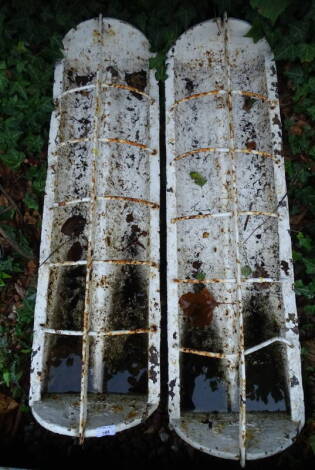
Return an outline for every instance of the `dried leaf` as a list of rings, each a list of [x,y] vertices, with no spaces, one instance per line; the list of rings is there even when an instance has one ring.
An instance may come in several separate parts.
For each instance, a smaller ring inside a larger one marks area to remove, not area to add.
[[[75,242],[68,251],[67,256],[67,261],[78,261],[81,259],[83,251],[82,247],[80,243],[81,242]]]
[[[77,236],[83,233],[84,228],[86,223],[86,219],[78,214],[67,219],[63,225],[61,229],[62,233],[68,236]]]
[[[213,316],[213,310],[218,304],[211,293],[210,293],[206,287],[196,293],[190,292],[182,295],[179,300],[179,303],[185,315],[189,317],[193,326],[198,327],[203,327],[207,326],[211,323]]]
[[[8,413],[12,411],[18,407],[18,403],[13,399],[1,393],[0,394],[0,415]]]

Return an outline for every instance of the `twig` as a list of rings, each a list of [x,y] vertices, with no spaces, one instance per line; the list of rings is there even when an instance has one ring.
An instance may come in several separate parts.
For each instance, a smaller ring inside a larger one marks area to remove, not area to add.
[[[38,267],[39,268],[48,261],[48,259],[62,247],[68,240],[65,240],[65,241],[58,245],[57,248],[54,249],[48,256]]]
[[[15,202],[11,197],[5,190],[1,184],[0,185],[0,189],[1,191],[8,200],[13,207],[17,210],[18,214],[22,217],[22,214],[20,210]]]
[[[10,239],[4,230],[0,227],[0,235],[10,244],[12,248],[25,258],[30,260],[34,259],[34,256],[28,254],[21,250],[19,246],[12,240]]]
[[[254,228],[247,238],[243,241],[243,244],[245,244],[252,235],[262,226],[269,220],[270,216],[266,216],[268,217],[262,222]],[[285,198],[286,198],[287,194],[287,191],[278,203],[274,210],[274,211],[278,211],[277,210],[282,203]]]

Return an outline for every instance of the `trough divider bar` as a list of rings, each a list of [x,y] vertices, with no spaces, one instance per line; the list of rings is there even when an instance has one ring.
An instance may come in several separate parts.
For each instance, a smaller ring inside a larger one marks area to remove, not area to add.
[[[249,149],[245,148],[241,149],[235,148],[231,144],[229,148],[225,147],[203,147],[195,149],[190,150],[178,155],[174,159],[174,161],[177,161],[192,155],[200,153],[211,153],[209,152],[218,153],[241,153],[260,156],[278,161],[277,156],[271,153],[263,151]]]
[[[101,88],[114,88],[126,90],[136,93],[143,96],[147,98],[152,102],[150,103],[154,103],[155,100],[146,93],[135,87],[130,86],[122,84],[118,84],[102,82],[100,85]],[[88,90],[96,89],[96,85],[92,84],[91,85],[81,86],[82,87],[77,87],[67,90],[54,99],[59,100],[66,96],[70,94]]]
[[[179,323],[178,300],[178,286],[174,279],[178,274],[178,263],[177,258],[167,262],[167,332],[168,354],[168,407],[170,419],[170,425],[173,426],[175,421],[180,419],[181,415],[180,398],[180,353],[179,346],[180,338]],[[166,114],[165,118],[166,129],[165,133],[166,147],[167,180],[166,203],[167,243],[167,258],[169,258],[171,253],[177,253],[177,229],[176,225],[171,223],[172,217],[176,216],[176,186],[175,147],[175,123],[170,108],[175,96],[174,83],[175,85],[174,66],[174,50],[170,49],[167,57],[168,73],[167,84],[165,96],[165,104]]]
[[[155,332],[149,328],[148,337],[147,362],[148,376],[147,411],[152,405],[157,406],[159,402],[160,392],[160,323],[161,319],[160,310],[160,273],[153,264],[149,264],[149,273],[148,296],[148,325],[156,325]],[[149,197],[150,201],[160,201],[160,151],[159,116],[159,90],[154,70],[149,70],[149,93],[152,98],[149,102],[148,116],[149,124],[148,134],[149,144],[153,151],[156,157],[150,158],[148,162],[150,178],[149,187]],[[159,238],[160,228],[160,205],[150,206],[151,209],[157,209],[150,212],[149,232],[150,250],[150,258],[158,263],[160,258],[160,242]]]
[[[126,201],[141,204],[146,205],[153,209],[157,209],[159,208],[159,204],[151,201],[125,196],[107,195],[103,196],[98,196],[97,195],[96,200],[113,200]],[[61,207],[79,204],[84,203],[88,203],[92,200],[88,197],[85,197],[87,198],[68,200],[70,201],[63,201],[55,202],[53,203],[52,208]]]
[[[91,153],[91,192],[90,196],[91,200],[89,214],[89,221],[88,244],[87,257],[86,286],[84,308],[83,323],[82,346],[82,365],[81,382],[80,405],[79,433],[80,439],[80,443],[83,443],[87,416],[87,397],[88,381],[89,359],[89,337],[91,296],[91,279],[93,263],[94,242],[95,230],[94,224],[95,220],[96,200],[96,158],[98,154],[99,143],[98,138],[99,119],[101,106],[100,91],[100,72],[98,69],[96,77],[96,86],[94,99],[95,101],[95,116],[93,134],[93,145]],[[99,25],[100,34],[102,34],[102,19],[100,16]]]
[[[192,215],[182,216],[171,219],[171,222],[174,223],[184,220],[189,220],[207,218],[231,217],[235,216],[234,215],[234,212],[230,211],[229,212],[215,213],[196,214]],[[273,217],[277,218],[279,213],[264,211],[255,211],[249,210],[247,211],[237,211],[238,216],[248,215],[255,216],[262,216]]]
[[[236,263],[236,291],[238,304],[239,338],[239,380],[240,398],[239,405],[240,409],[239,414],[239,436],[240,462],[241,466],[245,467],[246,455],[245,443],[246,439],[246,378],[245,367],[244,344],[243,317],[242,309],[243,309],[242,299],[241,274],[240,251],[240,245],[238,223],[238,205],[237,182],[237,178],[235,156],[235,151],[229,151],[232,165],[233,210]],[[229,131],[229,149],[235,149],[234,140],[234,126],[232,110],[233,110],[233,103],[231,89],[231,70],[229,52],[229,44],[228,21],[226,13],[223,20],[224,42],[224,60],[226,72],[228,89],[227,98],[228,121]]]
[[[153,325],[148,328],[141,328],[133,330],[122,330],[100,331],[89,331],[88,334],[91,337],[114,336],[131,335],[138,334],[157,333],[157,326]],[[42,329],[44,333],[68,336],[82,336],[83,332],[79,330],[67,330],[48,328],[43,327]]]
[[[180,351],[184,353],[197,355],[206,357],[224,359],[232,359],[236,358],[239,354],[229,354],[212,352],[193,349],[189,348],[181,347]],[[280,342],[286,345],[291,348],[293,348],[294,344],[285,338],[281,337],[275,337],[270,339],[256,345],[244,351],[244,355],[248,355],[253,353],[270,345],[276,342]]]
[[[198,99],[206,96],[217,95],[221,94],[222,95],[228,93],[252,97],[252,98],[268,102],[272,106],[277,104],[280,102],[276,99],[272,100],[267,96],[257,93],[251,91],[235,90],[228,90],[221,89],[217,90],[211,90],[204,92],[193,94],[183,98],[175,101],[168,111],[172,112],[180,103],[183,103],[194,99]]]

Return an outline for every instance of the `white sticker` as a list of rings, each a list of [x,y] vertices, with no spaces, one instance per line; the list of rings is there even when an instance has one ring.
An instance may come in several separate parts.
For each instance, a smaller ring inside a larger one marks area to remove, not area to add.
[[[112,436],[116,434],[116,427],[115,425],[111,425],[109,426],[104,426],[97,429],[97,437],[110,436]]]

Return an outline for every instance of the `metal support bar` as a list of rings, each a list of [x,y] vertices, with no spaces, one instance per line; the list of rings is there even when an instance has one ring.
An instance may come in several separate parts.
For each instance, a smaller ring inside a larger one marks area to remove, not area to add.
[[[245,356],[250,354],[261,349],[266,347],[276,342],[280,342],[292,348],[294,347],[294,344],[282,337],[275,337],[261,343],[257,345],[247,349],[244,353]]]
[[[156,149],[152,149],[150,148],[146,145],[142,143],[137,142],[119,138],[98,138],[97,141],[103,143],[116,143],[128,145],[140,148],[141,149],[148,152],[153,155],[156,155],[157,153]],[[87,138],[77,138],[75,139],[69,139],[65,141],[59,142],[58,146],[63,147],[71,144],[84,143],[89,143],[87,142],[93,143],[93,139]]]
[[[224,359],[235,359],[237,356],[237,354],[231,354],[217,353],[205,351],[202,351],[189,348],[179,347],[180,352],[185,353],[202,356],[211,358]]]
[[[123,330],[101,331],[89,331],[87,335],[91,337],[102,336],[114,336],[133,335],[138,334],[157,333],[157,325],[153,325],[149,328],[141,328],[133,330]],[[43,327],[42,330],[44,333],[65,336],[83,336],[83,332],[74,330],[63,330],[48,328]]]
[[[155,102],[154,98],[151,97],[146,93],[135,87],[130,86],[122,84],[108,83],[103,82],[100,85],[101,88],[114,88],[126,90],[143,96],[150,100],[151,104]],[[95,89],[95,84],[90,84],[92,85],[81,86],[83,87],[78,87],[67,90],[59,95],[55,100],[59,100],[68,95],[73,93],[77,93],[82,91],[91,90]]]
[[[158,209],[160,205],[156,203],[151,201],[130,197],[108,195],[106,196],[98,196],[97,195],[96,200],[116,200],[125,201],[146,205],[153,209]],[[84,203],[87,203],[91,201],[91,198],[87,197],[85,198],[66,201],[62,201],[53,203],[52,208],[68,206]]]
[[[226,212],[210,214],[211,213],[202,214],[190,215],[178,217],[171,219],[171,223],[175,223],[179,221],[186,220],[200,219],[207,218],[232,217],[234,213],[234,212],[230,211],[231,212]],[[246,215],[257,216],[261,216],[278,217],[278,214],[276,213],[265,211],[237,211],[237,215],[239,216]]]
[[[223,147],[204,147],[196,149],[191,150],[178,155],[174,159],[174,161],[177,161],[192,155],[199,153],[241,153],[261,156],[266,158],[270,158],[276,160],[276,155],[270,154],[272,153],[256,150],[246,149],[248,148],[242,149],[234,148],[234,146],[230,146],[229,148]]]
[[[234,94],[246,96],[266,102],[272,105],[278,104],[280,102],[277,100],[271,100],[267,96],[257,93],[249,91],[237,90],[227,90],[221,89],[219,90],[212,90],[204,92],[194,94],[175,101],[173,105],[169,109],[170,112],[174,110],[179,104],[192,100],[201,98],[206,96],[221,95],[229,93],[229,94],[236,95]]]
[[[88,236],[87,262],[86,281],[83,321],[82,348],[82,369],[81,382],[80,405],[79,434],[81,443],[83,442],[85,430],[87,414],[87,397],[88,381],[89,359],[89,349],[90,347],[88,334],[90,325],[91,287],[92,264],[93,260],[95,227],[96,195],[96,157],[98,154],[98,136],[99,118],[101,111],[100,82],[100,72],[97,70],[95,96],[95,116],[93,134],[93,146],[91,154],[92,159],[91,172],[91,200],[89,214],[89,220],[90,220]],[[100,17],[99,26],[99,33],[102,34],[102,20]]]
[[[242,311],[243,307],[242,300],[241,274],[240,253],[240,246],[238,222],[238,205],[237,182],[237,175],[235,157],[235,151],[229,151],[232,164],[233,209],[234,217],[235,250],[236,256],[236,292],[238,304],[238,310],[237,308],[239,327],[239,377],[240,399],[239,434],[240,458],[241,467],[245,465],[246,453],[245,445],[246,435],[246,377],[245,368],[244,345],[243,316]],[[228,23],[227,16],[224,17],[224,52],[225,66],[228,86],[228,90],[231,90],[231,70],[229,52],[229,44]],[[234,126],[232,109],[233,105],[232,95],[230,91],[227,95],[228,120],[229,134],[229,145],[230,149],[234,149]]]

